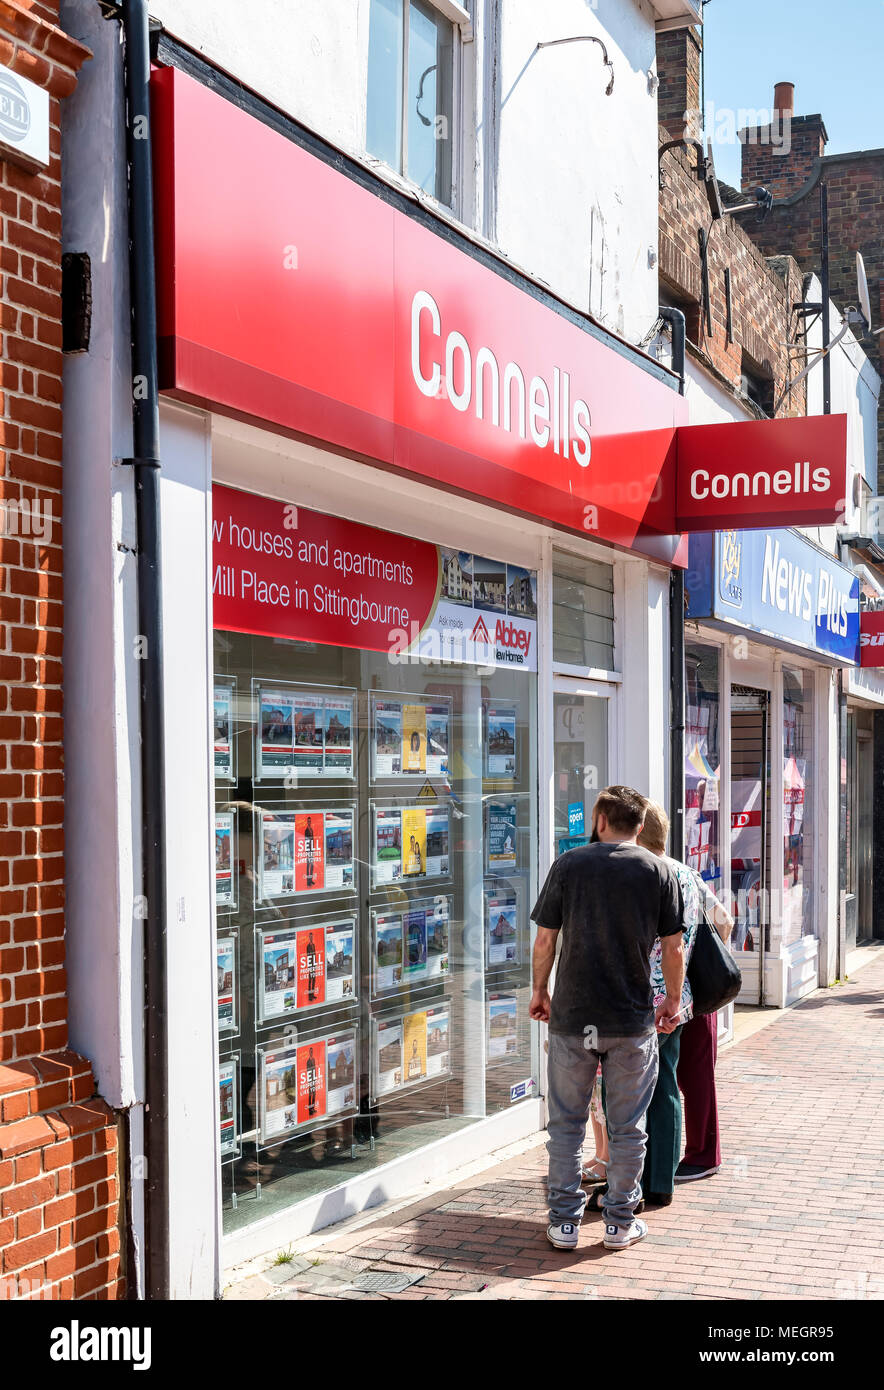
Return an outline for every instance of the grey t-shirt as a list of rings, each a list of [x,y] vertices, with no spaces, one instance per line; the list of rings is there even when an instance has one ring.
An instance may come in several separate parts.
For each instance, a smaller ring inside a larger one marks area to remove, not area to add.
[[[646,1032],[655,1023],[649,957],[655,939],[682,931],[683,902],[680,886],[664,860],[636,844],[598,842],[566,852],[554,862],[531,916],[539,926],[563,930],[549,1028],[551,1032],[578,1036],[594,1025],[599,1035],[632,1036]]]

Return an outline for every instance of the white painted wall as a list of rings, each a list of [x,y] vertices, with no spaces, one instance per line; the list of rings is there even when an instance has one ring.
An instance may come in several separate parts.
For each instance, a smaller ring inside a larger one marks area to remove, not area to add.
[[[624,0],[598,0],[597,7],[582,0],[554,0],[543,5],[503,4],[497,236],[502,251],[547,281],[555,292],[635,343],[649,330],[657,315],[658,291],[656,266],[649,263],[649,252],[656,253],[658,217],[656,60],[654,19],[648,10]],[[602,37],[614,66],[613,95],[604,96],[609,74],[596,43],[576,43],[536,51],[536,42],[585,34]]]
[[[640,341],[657,316],[657,273],[648,256],[657,250],[657,111],[654,13],[644,0],[549,0],[538,6],[521,0],[470,0],[474,23],[461,46],[460,96],[455,121],[461,149],[455,155],[459,192],[454,211],[466,227],[497,244],[503,254],[566,300],[632,342]],[[151,12],[171,34],[349,154],[379,167],[365,152],[365,116],[370,0],[265,0],[245,11],[239,0],[152,0]],[[589,34],[602,38],[614,65],[614,91],[604,96],[609,76],[597,44],[581,42],[537,52],[537,41]]]

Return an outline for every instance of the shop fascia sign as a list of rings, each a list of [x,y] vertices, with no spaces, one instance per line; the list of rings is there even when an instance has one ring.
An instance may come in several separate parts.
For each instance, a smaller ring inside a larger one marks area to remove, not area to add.
[[[47,167],[49,162],[49,93],[26,78],[14,73],[6,66],[0,64],[0,157],[18,163],[31,172]]]
[[[387,653],[391,666],[447,662],[537,671],[536,573],[522,567],[438,547],[433,544],[217,484],[213,489],[213,623],[217,629]]]
[[[686,584],[689,618],[707,618],[734,628],[747,630],[781,643],[814,652],[843,665],[858,665],[860,649],[859,579],[852,571],[816,548],[800,534],[790,530],[728,530],[712,536],[691,536]]]
[[[152,77],[155,145],[160,364],[163,390],[190,403],[237,416],[548,524],[675,562],[679,532],[833,522],[843,509],[846,474],[846,417],[688,426],[686,401],[627,348],[606,341],[571,312],[555,308],[461,246],[186,75],[167,67]]]
[[[873,668],[884,667],[884,610],[862,610],[860,614],[860,666]]]

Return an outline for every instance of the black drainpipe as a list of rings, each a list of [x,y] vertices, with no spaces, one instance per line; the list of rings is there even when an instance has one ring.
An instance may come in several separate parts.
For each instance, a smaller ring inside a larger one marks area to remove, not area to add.
[[[670,815],[671,819],[670,854],[678,860],[684,860],[685,747],[685,571],[675,565],[670,572],[669,604],[671,713],[670,718]],[[679,377],[679,395],[685,396],[686,322],[684,313],[677,308],[662,306],[659,311],[661,319],[670,325],[672,334],[672,367]]]
[[[159,419],[149,78],[150,70],[148,9],[145,0],[122,0],[122,21],[125,44],[126,130],[130,279],[133,458],[122,461],[133,466],[137,529],[137,579],[139,630],[143,649],[139,663],[140,685],[143,910],[145,975],[145,1059],[146,1081],[145,1142],[146,1154],[145,1216],[146,1220],[145,1297],[161,1301],[169,1298],[169,1265],[166,888],[165,877],[163,663],[162,590],[161,573]]]

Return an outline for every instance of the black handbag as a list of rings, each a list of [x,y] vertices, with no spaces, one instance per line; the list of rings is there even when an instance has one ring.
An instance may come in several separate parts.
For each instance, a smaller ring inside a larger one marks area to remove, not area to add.
[[[687,970],[687,978],[691,988],[694,1015],[705,1015],[717,1012],[737,996],[742,986],[741,971],[736,961],[719,935],[706,910],[704,892],[700,889],[700,907],[701,915]]]

